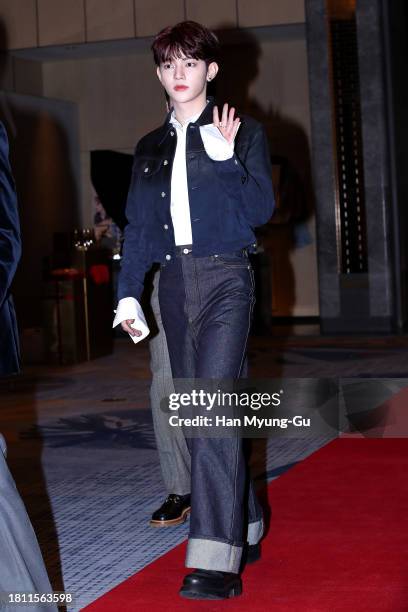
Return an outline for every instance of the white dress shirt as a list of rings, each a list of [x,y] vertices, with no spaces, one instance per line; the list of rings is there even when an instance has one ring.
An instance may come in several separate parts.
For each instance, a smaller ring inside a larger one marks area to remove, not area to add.
[[[197,120],[201,113],[195,115],[182,124],[177,120],[173,111],[170,121],[177,131],[177,144],[173,164],[171,180],[171,189],[170,210],[174,231],[176,245],[193,244],[187,181],[186,152],[186,136],[188,124]],[[234,142],[230,144],[223,136],[217,127],[212,124],[200,126],[200,133],[207,155],[215,161],[221,161],[229,159],[233,156]],[[141,307],[138,301],[132,297],[126,297],[119,301],[113,323],[113,328],[126,319],[134,319],[133,328],[142,331],[142,336],[130,336],[134,343],[141,341],[150,333]]]
[[[183,125],[177,120],[173,111],[170,121],[177,131],[177,145],[173,163],[171,182],[171,200],[170,211],[174,228],[175,242],[176,245],[189,245],[193,243],[188,192],[186,158],[186,140],[187,130],[189,123],[194,122],[198,119],[201,113],[191,117]],[[200,132],[206,152],[211,159],[219,161],[231,158],[233,154],[234,146],[226,141],[218,129],[218,128],[211,124],[200,127]]]

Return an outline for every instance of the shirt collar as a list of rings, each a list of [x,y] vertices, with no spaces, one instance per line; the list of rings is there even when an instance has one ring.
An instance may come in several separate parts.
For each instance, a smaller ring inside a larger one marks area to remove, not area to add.
[[[208,95],[208,102],[206,106],[200,115],[189,119],[189,123],[194,123],[199,126],[209,125],[213,123],[213,108],[216,103],[214,97]],[[160,146],[170,131],[172,126],[175,124],[172,121],[173,112],[174,111],[170,110],[167,115],[166,119],[162,127],[162,130],[158,146]]]
[[[174,109],[172,109],[170,117],[169,122],[173,125],[177,127],[183,128],[187,126],[189,123],[193,123],[200,117],[201,113],[198,113],[192,116],[186,120],[184,124],[181,124],[177,119],[175,115]]]

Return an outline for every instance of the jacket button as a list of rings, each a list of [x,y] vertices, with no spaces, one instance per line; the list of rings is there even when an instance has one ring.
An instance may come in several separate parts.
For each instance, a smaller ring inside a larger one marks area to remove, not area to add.
[[[149,170],[149,168],[147,167],[145,167],[144,171],[146,174]]]
[[[164,166],[168,165],[168,160],[164,160],[163,165],[166,165]]]
[[[234,158],[234,162],[237,166],[238,165],[238,161],[235,159]]]
[[[168,226],[169,228],[168,224],[164,224],[164,226],[163,226],[165,230],[168,230]]]
[[[174,136],[174,131],[170,131],[170,135],[173,136]]]
[[[184,254],[187,254],[191,251],[187,248],[184,248],[183,251]]]
[[[169,260],[167,261],[171,260],[171,255],[170,254],[166,254],[165,258],[167,259],[165,260]]]
[[[166,193],[165,192],[161,192],[161,196],[163,199],[166,195]]]

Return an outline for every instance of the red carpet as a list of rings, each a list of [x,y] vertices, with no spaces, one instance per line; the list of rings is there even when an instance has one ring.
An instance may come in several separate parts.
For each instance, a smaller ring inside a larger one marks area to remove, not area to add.
[[[185,545],[179,546],[84,609],[90,612],[163,611],[208,611],[229,610],[251,612],[270,610],[281,612],[408,612],[408,439],[371,439],[351,438],[336,440],[293,468],[269,486],[269,503],[272,508],[271,526],[263,545],[261,560],[246,570],[243,577],[244,591],[242,596],[229,601],[200,602],[180,599],[178,589],[186,571],[183,565]]]

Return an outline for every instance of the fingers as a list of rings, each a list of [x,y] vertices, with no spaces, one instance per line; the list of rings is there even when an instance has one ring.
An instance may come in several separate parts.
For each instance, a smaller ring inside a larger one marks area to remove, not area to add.
[[[222,126],[226,128],[228,123],[228,105],[226,102],[223,107],[222,116]]]
[[[231,107],[228,114],[228,125],[232,130],[234,122],[235,109],[234,107]]]
[[[130,326],[134,323],[135,319],[129,319],[131,320],[126,320],[121,322],[121,326],[123,330],[132,336],[138,336],[142,335],[142,332]]]
[[[133,320],[126,320],[121,322],[121,326],[124,331],[132,335],[134,330],[129,326],[135,321]]]
[[[220,122],[219,118],[218,107],[216,106],[214,106],[213,113],[213,121],[214,125],[218,127]]]
[[[231,107],[228,111],[228,103],[223,104],[222,116],[220,120],[219,116],[218,107],[214,105],[213,114],[213,121],[216,126],[225,129],[231,128],[234,120],[235,108]]]
[[[233,127],[232,131],[233,135],[233,138],[234,140],[237,133],[237,132],[241,123],[239,118],[236,118],[233,123]]]
[[[215,106],[213,110],[213,120],[214,124],[219,130],[226,140],[230,143],[232,143],[235,137],[240,125],[240,120],[237,116],[235,119],[235,108],[231,107],[229,110],[228,103],[225,103],[223,106],[221,121],[219,118],[219,112],[217,107]]]

